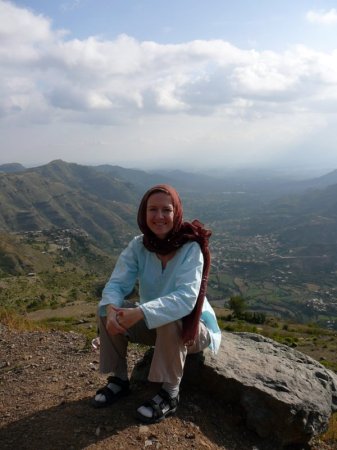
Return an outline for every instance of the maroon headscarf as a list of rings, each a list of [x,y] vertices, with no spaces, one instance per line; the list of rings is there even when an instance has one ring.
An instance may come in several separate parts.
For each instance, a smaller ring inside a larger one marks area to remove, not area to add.
[[[197,220],[191,222],[183,222],[183,210],[180,198],[176,190],[172,187],[165,184],[154,186],[145,193],[140,204],[137,217],[138,225],[143,234],[143,244],[149,251],[165,255],[177,250],[189,241],[196,241],[200,246],[204,259],[203,271],[200,289],[195,306],[191,313],[183,318],[183,331],[182,335],[183,341],[186,345],[190,345],[194,342],[197,332],[203,304],[206,293],[208,278],[210,267],[210,254],[208,246],[208,240],[211,235],[211,231],[204,228],[202,224]],[[173,227],[170,233],[164,239],[160,239],[151,231],[147,225],[146,217],[147,209],[147,202],[150,196],[155,193],[164,193],[171,196],[174,211],[173,220]]]

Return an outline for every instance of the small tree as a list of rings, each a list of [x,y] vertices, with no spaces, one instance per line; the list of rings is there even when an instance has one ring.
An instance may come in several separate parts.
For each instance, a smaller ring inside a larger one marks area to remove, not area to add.
[[[244,298],[240,296],[232,296],[231,298],[230,296],[229,305],[230,309],[231,309],[236,317],[239,318],[241,317],[243,313],[246,308],[246,303]]]

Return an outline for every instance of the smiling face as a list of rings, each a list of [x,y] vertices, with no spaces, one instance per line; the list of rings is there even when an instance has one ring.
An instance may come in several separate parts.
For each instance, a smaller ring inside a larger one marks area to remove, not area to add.
[[[149,229],[160,239],[164,239],[169,233],[173,229],[174,209],[173,203],[170,195],[160,192],[156,192],[150,196],[147,201],[146,214],[146,222]]]

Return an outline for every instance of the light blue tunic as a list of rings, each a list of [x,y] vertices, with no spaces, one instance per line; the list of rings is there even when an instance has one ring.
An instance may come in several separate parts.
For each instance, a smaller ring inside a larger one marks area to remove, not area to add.
[[[139,303],[144,315],[145,321],[149,329],[156,328],[186,316],[193,310],[199,291],[201,282],[203,265],[203,256],[199,244],[195,242],[189,242],[185,244],[178,250],[173,258],[169,261],[163,271],[161,262],[154,252],[148,251],[143,244],[143,236],[139,235],[133,239],[119,257],[112,274],[103,291],[101,300],[99,304],[100,315],[106,315],[105,306],[110,303],[121,307],[125,297],[133,291],[137,278],[139,282]],[[209,331],[211,339],[210,349],[216,353],[220,345],[221,335],[213,309],[205,297],[202,312],[201,319]]]

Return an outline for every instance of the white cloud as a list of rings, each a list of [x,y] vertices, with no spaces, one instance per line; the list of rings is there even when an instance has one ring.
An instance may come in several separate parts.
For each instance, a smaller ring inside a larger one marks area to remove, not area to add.
[[[303,46],[293,47],[282,53],[267,51],[243,50],[223,40],[197,40],[180,44],[162,45],[155,42],[141,42],[127,35],[121,35],[113,40],[104,40],[94,36],[84,39],[68,39],[62,32],[53,29],[50,20],[6,1],[0,0],[0,127],[9,139],[9,131],[23,126],[27,127],[24,144],[16,142],[31,152],[33,147],[46,148],[46,142],[36,139],[36,126],[44,126],[42,136],[48,141],[47,127],[52,138],[58,137],[61,143],[61,128],[68,130],[67,145],[89,152],[93,140],[108,143],[102,147],[101,159],[109,156],[109,144],[125,149],[125,154],[135,155],[139,150],[144,155],[156,152],[159,147],[172,157],[181,158],[185,151],[187,156],[208,146],[219,159],[226,160],[224,152],[234,160],[237,152],[241,152],[239,159],[258,160],[256,153],[278,152],[281,147],[298,144],[303,136],[319,133],[335,119],[337,99],[337,51],[328,53],[314,51]],[[74,130],[84,136],[80,143],[75,135],[70,135]],[[35,130],[29,145],[29,125]],[[9,140],[15,148],[15,135],[11,135]],[[54,144],[55,153],[61,148]]]
[[[79,8],[83,2],[83,0],[73,0],[69,1],[61,3],[60,8],[63,12],[66,12],[74,10]]]
[[[7,1],[1,1],[0,4],[1,28],[1,38],[2,46],[4,42],[12,44],[24,43],[25,41],[27,45],[31,45],[35,42],[42,42],[49,39],[51,37],[50,24],[50,20],[40,15],[36,15],[25,9],[16,7],[11,3]]]
[[[312,23],[316,23],[326,25],[332,25],[337,23],[337,11],[334,7],[328,11],[323,10],[317,11],[311,10],[306,13],[306,18],[308,22]]]

